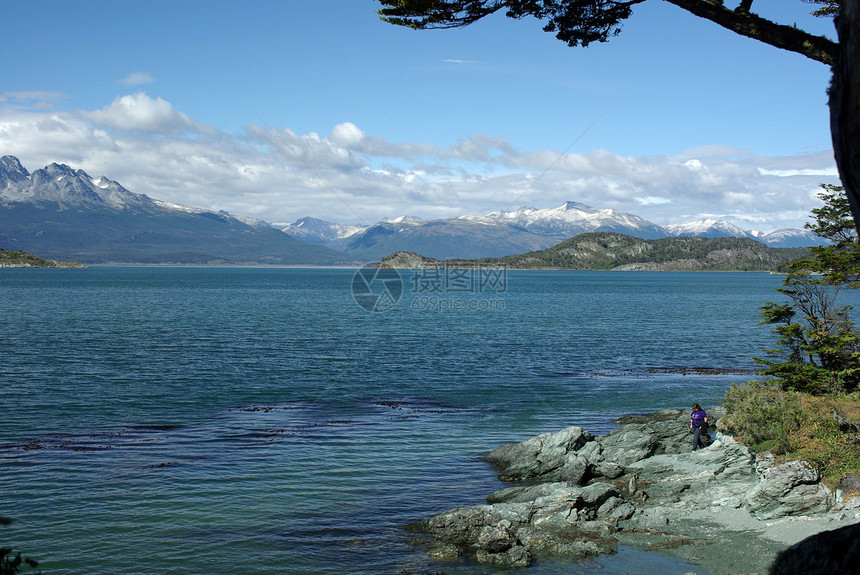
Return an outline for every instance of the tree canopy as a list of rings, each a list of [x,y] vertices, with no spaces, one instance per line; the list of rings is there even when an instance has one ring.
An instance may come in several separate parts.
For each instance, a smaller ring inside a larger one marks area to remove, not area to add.
[[[794,52],[832,67],[833,79],[830,89],[831,132],[836,161],[855,223],[860,222],[860,72],[857,59],[860,48],[860,0],[800,0],[810,5],[812,15],[835,19],[838,42],[805,31],[792,25],[776,23],[752,12],[754,0],[736,0],[728,7],[723,0],[662,0],[738,34],[755,39],[769,45]],[[502,11],[509,17],[519,19],[530,16],[543,22],[543,28],[570,46],[587,46],[593,42],[606,42],[621,32],[623,22],[632,16],[636,5],[655,0],[378,0],[383,7],[378,11],[382,19],[390,23],[416,29],[453,28],[467,26],[487,16]]]
[[[839,305],[838,296],[842,290],[860,287],[860,241],[850,216],[849,205],[840,186],[823,186],[819,197],[825,204],[813,210],[813,222],[806,227],[831,244],[811,248],[812,257],[794,263],[778,291],[788,297],[790,303],[767,302],[761,309],[762,323],[773,325],[773,331],[777,336],[777,347],[766,351],[770,357],[756,360],[767,366],[762,373],[776,378],[783,387],[815,394],[854,391],[860,384],[860,336],[849,316],[851,307]]]
[[[445,0],[379,0],[387,7],[378,11],[383,19],[391,23],[421,29],[464,27],[488,15],[504,10],[507,16],[516,19],[532,16],[545,22],[543,30],[555,33],[557,38],[572,46],[587,46],[593,42],[605,42],[620,33],[623,21],[632,15],[634,6],[647,0]],[[834,64],[838,51],[837,44],[825,37],[813,35],[793,26],[775,23],[750,12],[754,0],[744,0],[734,9],[726,7],[721,0],[664,0],[700,17],[711,21],[732,31],[780,48],[796,52],[826,64]],[[822,5],[813,14],[824,17],[834,17],[842,0],[802,0],[807,3]]]

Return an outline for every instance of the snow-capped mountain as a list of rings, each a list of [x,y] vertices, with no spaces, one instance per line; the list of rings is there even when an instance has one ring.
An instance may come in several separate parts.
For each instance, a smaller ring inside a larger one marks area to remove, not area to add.
[[[67,165],[54,163],[30,174],[14,156],[4,156],[0,161],[0,201],[36,203],[50,202],[65,207],[85,205],[102,207],[123,208],[155,205],[148,196],[130,192],[117,183],[105,177],[93,178],[82,170],[74,170]]]
[[[567,201],[558,208],[540,209],[524,207],[514,211],[495,211],[483,216],[463,216],[462,218],[477,222],[505,223],[520,226],[535,233],[547,235],[564,235],[568,237],[582,233],[601,231],[613,231],[648,239],[660,238],[666,235],[661,227],[635,215],[612,209],[597,209],[577,202]]]
[[[828,243],[821,238],[808,230],[784,228],[766,234],[760,233],[754,235],[755,238],[772,247],[803,247],[825,245]]]
[[[275,227],[299,240],[317,244],[324,244],[336,240],[349,237],[366,230],[368,226],[339,224],[311,217],[305,217],[288,224],[271,224]]]
[[[755,239],[759,239],[754,235],[730,223],[723,220],[709,219],[704,219],[682,223],[665,225],[663,228],[668,236],[673,237],[747,237]]]
[[[612,231],[649,239],[666,237],[661,227],[637,216],[611,209],[600,210],[575,202],[566,202],[558,208],[540,209],[525,207],[512,211],[497,211],[484,215],[467,215],[451,219],[428,220],[412,217],[402,217],[386,219],[356,234],[324,242],[327,246],[367,259],[380,258],[397,251],[410,251],[438,259],[495,257],[547,248],[581,233],[601,231]]]
[[[78,261],[84,263],[120,262],[159,263],[217,263],[330,264],[351,260],[323,246],[308,245],[280,232],[261,220],[182,206],[131,192],[118,183],[105,177],[93,178],[82,170],[55,163],[30,174],[14,156],[0,157],[0,248],[27,251],[52,259]]]
[[[30,174],[21,164],[17,157],[7,155],[0,158],[0,190],[4,190],[20,182],[28,179]]]

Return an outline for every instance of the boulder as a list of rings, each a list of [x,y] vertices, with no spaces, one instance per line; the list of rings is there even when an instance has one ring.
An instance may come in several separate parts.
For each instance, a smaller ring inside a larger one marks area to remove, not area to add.
[[[532,557],[530,551],[522,545],[516,545],[500,553],[491,553],[484,549],[478,549],[476,556],[477,561],[481,564],[503,569],[519,567],[528,567],[532,562]]]
[[[746,503],[750,512],[759,519],[772,519],[788,516],[827,512],[834,505],[834,494],[820,483],[820,473],[816,467],[804,461],[791,461],[783,464],[767,468],[764,472],[760,483],[751,490],[747,497]]]
[[[656,437],[642,428],[642,426],[631,424],[600,438],[600,442],[604,461],[624,467],[653,455],[657,448],[658,442]]]
[[[594,440],[594,436],[580,427],[573,426],[556,433],[548,433],[536,436],[516,444],[506,444],[492,451],[485,460],[501,469],[499,476],[502,480],[514,481],[537,478],[554,481],[561,480],[578,482],[582,480],[588,462],[577,457],[576,451],[589,442]]]
[[[632,515],[635,509],[622,499],[613,484],[597,483],[582,487],[566,482],[555,482],[530,486],[514,487],[499,491],[486,498],[490,504],[462,508],[435,515],[423,527],[437,542],[430,548],[444,550],[444,556],[455,557],[460,553],[473,553],[480,563],[502,568],[529,565],[534,556],[561,555],[580,559],[614,551],[617,545],[617,541],[600,533],[607,530],[607,525]],[[458,554],[451,551],[451,545],[458,547]]]

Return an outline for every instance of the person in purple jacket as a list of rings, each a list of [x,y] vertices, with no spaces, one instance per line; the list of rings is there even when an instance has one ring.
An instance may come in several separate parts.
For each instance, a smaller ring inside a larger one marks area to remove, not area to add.
[[[704,447],[701,438],[701,433],[707,433],[708,423],[708,417],[706,412],[696,403],[692,406],[691,421],[691,428],[693,432],[693,443],[692,450],[695,451],[700,448]]]

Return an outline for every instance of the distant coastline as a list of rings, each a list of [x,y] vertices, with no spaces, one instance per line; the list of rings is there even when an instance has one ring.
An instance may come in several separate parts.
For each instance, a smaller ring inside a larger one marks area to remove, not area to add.
[[[66,262],[47,259],[22,251],[12,251],[0,249],[0,268],[86,268],[83,264],[72,262]]]

